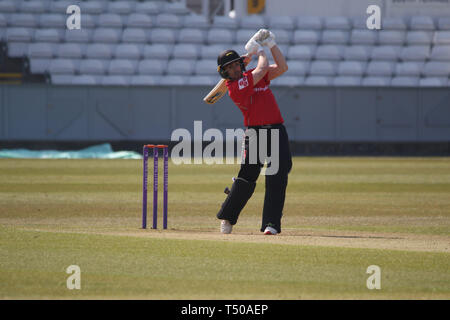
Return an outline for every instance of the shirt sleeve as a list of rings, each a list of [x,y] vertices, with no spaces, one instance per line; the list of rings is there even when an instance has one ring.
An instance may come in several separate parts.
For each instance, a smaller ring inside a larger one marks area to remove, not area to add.
[[[244,74],[244,76],[240,79],[234,82],[233,83],[230,89],[230,97],[234,100],[240,101],[244,101],[248,99],[253,93],[253,89],[254,85],[253,80],[253,76],[251,72],[249,72]]]

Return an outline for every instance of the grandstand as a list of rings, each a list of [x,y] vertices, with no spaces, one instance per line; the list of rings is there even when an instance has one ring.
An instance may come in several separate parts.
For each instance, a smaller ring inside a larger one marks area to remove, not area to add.
[[[268,27],[276,34],[278,43],[288,60],[289,72],[273,82],[278,86],[343,86],[442,87],[450,86],[450,18],[430,16],[390,17],[383,19],[382,30],[368,30],[364,19],[341,16],[285,16],[255,15],[232,18],[226,15],[210,17],[193,11],[183,2],[143,1],[116,1],[94,0],[85,1],[23,0],[0,0],[0,39],[4,46],[6,59],[23,61],[22,74],[29,79],[40,79],[56,85],[117,85],[121,86],[140,85],[214,85],[219,79],[216,69],[216,59],[219,51],[231,47],[243,55],[245,42],[258,28]],[[81,9],[81,30],[70,30],[66,28],[67,6],[77,4]]]

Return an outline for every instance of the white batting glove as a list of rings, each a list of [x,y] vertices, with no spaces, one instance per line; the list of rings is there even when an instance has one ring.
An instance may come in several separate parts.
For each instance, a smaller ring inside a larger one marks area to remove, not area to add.
[[[274,46],[276,45],[275,39],[275,35],[270,31],[267,30],[268,34],[269,34],[264,40],[260,41],[260,43],[262,46],[266,46],[270,49]]]
[[[266,29],[261,29],[259,30],[250,38],[260,43],[264,40],[270,36],[270,32]]]
[[[245,46],[245,50],[247,51],[249,55],[254,55],[264,50],[260,44],[255,40],[254,39],[250,39]]]

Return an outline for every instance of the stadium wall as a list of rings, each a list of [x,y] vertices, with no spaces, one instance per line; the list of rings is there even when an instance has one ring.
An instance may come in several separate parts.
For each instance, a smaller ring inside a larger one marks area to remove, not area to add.
[[[206,105],[201,99],[210,88],[202,87],[109,87],[53,86],[35,84],[31,85],[0,85],[0,148],[19,147],[37,148],[91,145],[98,142],[110,142],[125,149],[140,150],[141,143],[168,142],[174,129],[185,128],[193,134],[194,121],[201,120],[203,132],[210,128],[218,128],[225,134],[225,129],[243,128],[241,113],[227,96],[214,105]],[[273,90],[279,104],[296,154],[336,154],[340,153],[381,154],[387,149],[392,155],[408,149],[409,154],[427,154],[426,149],[431,154],[450,154],[450,90],[443,88],[400,88],[304,87],[298,88],[274,87]]]

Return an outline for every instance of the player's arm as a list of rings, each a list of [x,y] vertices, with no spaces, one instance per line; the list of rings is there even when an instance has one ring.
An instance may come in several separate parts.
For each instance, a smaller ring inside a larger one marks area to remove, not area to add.
[[[288,66],[285,58],[281,51],[277,45],[275,45],[270,49],[275,62],[276,63],[269,66],[268,75],[269,80],[272,80],[280,76],[285,73],[288,69]]]
[[[257,53],[258,58],[258,62],[256,68],[252,71],[253,79],[253,83],[256,84],[264,77],[269,70],[269,65],[267,56],[264,50],[261,48]]]

